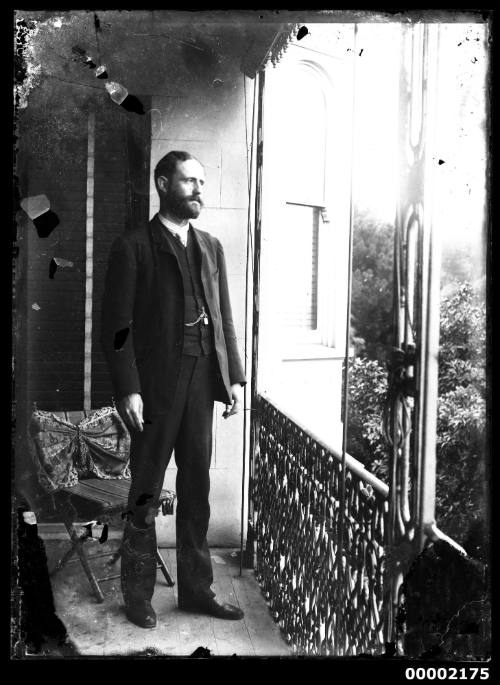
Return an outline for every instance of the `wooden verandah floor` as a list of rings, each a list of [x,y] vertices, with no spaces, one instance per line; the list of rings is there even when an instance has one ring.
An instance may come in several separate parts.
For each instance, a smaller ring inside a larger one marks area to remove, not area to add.
[[[102,583],[106,601],[100,604],[93,595],[88,581],[79,562],[69,563],[52,579],[52,583],[56,613],[65,624],[69,637],[82,657],[139,655],[189,657],[201,646],[215,656],[270,657],[291,655],[291,650],[283,640],[278,627],[274,622],[252,571],[245,568],[239,576],[239,561],[236,551],[228,549],[211,549],[214,577],[214,590],[219,601],[226,601],[239,606],[246,613],[242,621],[227,621],[179,611],[177,607],[177,587],[169,588],[159,570],[153,604],[158,617],[158,627],[153,630],[144,630],[127,621],[124,612],[119,578]],[[44,540],[50,569],[67,548],[69,542],[58,540]],[[176,576],[175,549],[161,549],[162,554],[175,580]],[[108,558],[101,558],[92,562],[98,578],[108,574],[105,565]],[[104,544],[95,543],[96,552],[117,549],[119,540],[110,540]]]

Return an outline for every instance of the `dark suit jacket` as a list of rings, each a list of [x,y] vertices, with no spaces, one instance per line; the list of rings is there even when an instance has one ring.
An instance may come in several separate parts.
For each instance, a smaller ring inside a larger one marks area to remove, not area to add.
[[[110,372],[116,400],[130,393],[142,393],[145,418],[168,411],[174,399],[181,361],[184,332],[184,300],[182,278],[178,261],[165,234],[165,229],[156,215],[150,223],[116,239],[111,248],[105,284],[102,312],[101,341]],[[224,254],[220,242],[207,232],[191,227],[201,258],[201,279],[213,326],[216,357],[216,386],[214,399],[227,404],[231,403],[230,385],[245,382],[244,372],[238,351],[230,303]],[[115,350],[115,334],[127,330],[127,336],[122,347]]]

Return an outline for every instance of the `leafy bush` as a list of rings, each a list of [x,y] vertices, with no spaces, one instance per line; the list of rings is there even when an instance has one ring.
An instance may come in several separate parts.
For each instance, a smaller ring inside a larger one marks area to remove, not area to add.
[[[439,392],[437,412],[437,445],[436,518],[439,526],[458,542],[463,543],[469,529],[484,517],[484,509],[486,405],[485,342],[486,337],[484,296],[467,282],[447,287],[448,294],[442,293],[440,315]],[[348,440],[347,450],[376,475],[387,482],[389,458],[382,427],[384,403],[387,391],[387,370],[378,359],[369,359],[365,351],[362,356],[353,360],[350,365],[349,391]]]
[[[443,394],[460,386],[465,387],[472,385],[481,396],[485,397],[486,387],[485,364],[486,329],[485,295],[469,282],[455,283],[448,287],[449,294],[443,294],[441,301],[440,316],[439,386],[439,395]]]
[[[484,517],[486,408],[486,375],[485,370],[486,322],[485,301],[482,293],[468,282],[460,284],[456,283],[451,293],[442,297],[440,321],[439,384],[437,427],[437,457],[436,516],[438,523],[447,534],[461,543],[472,524]]]
[[[371,360],[366,357],[357,357],[350,362],[349,377],[349,392],[347,446],[347,452],[362,462],[366,468],[383,480],[387,479],[388,470],[387,449],[382,430],[382,414],[384,402],[387,394],[387,370],[376,360]]]
[[[361,351],[371,359],[384,360],[387,347],[391,342],[392,308],[393,252],[394,228],[390,225],[375,221],[367,212],[357,212],[355,221],[353,238],[352,289],[352,327],[358,337],[354,341],[357,351]]]

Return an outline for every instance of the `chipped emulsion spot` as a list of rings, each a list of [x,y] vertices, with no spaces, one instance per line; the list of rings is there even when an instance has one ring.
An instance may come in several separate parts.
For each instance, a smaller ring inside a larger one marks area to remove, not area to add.
[[[74,266],[74,264],[72,261],[60,258],[53,258],[56,263],[58,267],[64,268],[68,267],[69,268]]]
[[[107,70],[105,65],[101,65],[96,69],[95,74],[98,79],[107,79],[108,75]]]
[[[57,265],[54,259],[52,259],[49,265],[49,279],[54,279],[54,276],[57,269]]]
[[[65,259],[59,258],[52,258],[49,267],[49,278],[53,280],[56,271],[58,267],[65,268],[70,268],[74,266],[73,262]]]
[[[113,81],[110,81],[104,85],[111,98],[116,104],[121,105],[122,103],[128,95],[128,91],[125,87],[118,83]]]
[[[40,195],[32,196],[24,198],[21,200],[20,204],[22,208],[27,214],[32,221],[42,214],[50,209],[50,202],[45,194]]]
[[[127,89],[122,85],[114,81],[110,81],[104,85],[109,94],[111,99],[117,104],[123,107],[125,110],[137,113],[144,116],[145,112],[144,107],[141,101],[135,96],[129,93]]]
[[[42,310],[41,309],[41,308],[36,302],[32,304],[32,309],[36,311]]]
[[[118,351],[122,351],[128,336],[130,330],[129,326],[116,332],[114,338],[114,350],[118,352]]]
[[[20,203],[21,207],[33,222],[40,238],[48,237],[54,229],[59,223],[59,218],[50,208],[50,202],[46,195],[41,195],[33,196],[22,199]]]
[[[303,26],[298,30],[297,35],[297,40],[300,40],[310,33],[307,27],[305,26]]]
[[[49,236],[59,223],[59,219],[57,215],[50,209],[42,215],[33,220],[35,227],[40,238],[45,238]]]

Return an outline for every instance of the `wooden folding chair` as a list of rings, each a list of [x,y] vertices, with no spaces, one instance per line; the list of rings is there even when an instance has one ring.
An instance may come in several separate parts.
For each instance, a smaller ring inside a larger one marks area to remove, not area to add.
[[[131,483],[130,479],[103,479],[93,478],[79,481],[76,485],[61,490],[62,503],[60,507],[61,516],[71,541],[71,546],[49,574],[54,577],[76,553],[88,578],[97,600],[102,603],[105,597],[98,583],[121,577],[118,573],[97,578],[93,570],[90,562],[98,558],[110,556],[109,566],[114,566],[121,554],[121,549],[115,552],[104,552],[88,555],[84,544],[92,539],[92,528],[96,524],[112,525],[118,518],[125,517],[129,490]],[[159,497],[162,514],[173,514],[175,495],[172,491],[164,489]],[[170,572],[158,548],[156,554],[158,565],[169,587],[175,585]],[[80,511],[84,514],[83,518],[90,518],[89,523],[83,526]]]
[[[121,554],[120,548],[117,552],[104,552],[87,555],[85,543],[93,539],[92,530],[97,522],[107,526],[121,522],[125,518],[131,482],[130,478],[99,478],[93,477],[81,479],[73,485],[60,489],[52,495],[52,520],[62,520],[70,538],[71,546],[55,566],[49,575],[54,576],[70,561],[76,561],[75,554],[80,561],[98,601],[103,602],[104,596],[99,583],[119,577],[120,573],[97,578],[90,563],[95,559],[110,556],[109,566],[114,566]],[[93,411],[72,411],[70,412],[52,412],[56,417],[77,427],[81,421],[94,413]],[[164,515],[173,514],[176,495],[171,490],[162,489],[160,497],[160,507]],[[157,547],[156,555],[157,561],[168,586],[173,586],[174,582]],[[100,541],[105,541],[103,536]]]

